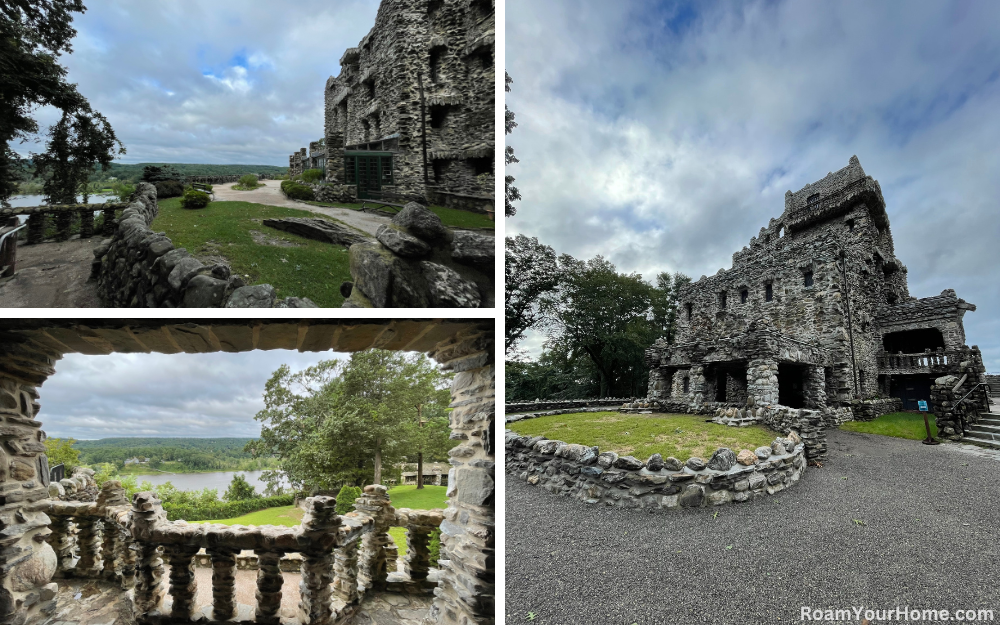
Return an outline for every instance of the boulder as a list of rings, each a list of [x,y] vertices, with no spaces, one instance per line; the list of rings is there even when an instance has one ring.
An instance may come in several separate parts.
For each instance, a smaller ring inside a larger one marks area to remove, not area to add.
[[[197,275],[190,279],[184,294],[183,305],[187,308],[216,308],[222,305],[228,283],[224,280],[204,275]]]
[[[288,297],[275,303],[275,308],[319,308],[310,298]]]
[[[706,464],[705,460],[699,457],[691,457],[686,461],[685,465],[693,471],[698,471],[702,470],[706,468]]]
[[[420,265],[429,290],[430,305],[436,307],[478,308],[481,300],[478,288],[475,283],[461,277],[457,272],[450,268],[439,264],[423,260]]]
[[[661,471],[664,467],[664,462],[662,458],[661,454],[657,453],[650,456],[646,463],[646,467],[651,471]]]
[[[392,254],[375,242],[353,244],[350,248],[349,253],[350,272],[354,280],[354,288],[358,289],[371,301],[373,306],[380,308],[391,306],[392,267]]]
[[[396,227],[388,225],[381,225],[376,232],[376,239],[386,247],[398,255],[409,258],[422,258],[427,256],[431,253],[431,248],[428,244]]]
[[[234,290],[225,306],[227,308],[273,308],[276,300],[276,294],[274,288],[268,284],[261,284],[241,287]]]
[[[494,236],[468,231],[456,230],[452,244],[452,257],[455,261],[475,267],[486,272],[492,272],[495,261],[495,250],[496,240]]]
[[[339,222],[317,218],[304,218],[293,217],[277,219],[265,219],[262,225],[288,232],[307,238],[339,245],[350,246],[356,243],[370,242],[371,238],[365,234]]]
[[[609,469],[614,463],[618,458],[618,454],[614,452],[602,452],[598,457],[597,464],[601,467],[605,469]]]
[[[634,457],[630,456],[621,456],[613,463],[613,467],[628,470],[640,470],[643,466],[643,462]]]
[[[392,222],[408,231],[423,240],[433,244],[449,242],[452,238],[452,233],[435,213],[415,202],[410,202],[398,213],[393,217]]]
[[[752,451],[745,449],[741,450],[737,456],[737,462],[742,465],[747,466],[755,465],[758,459],[756,454]]]
[[[669,457],[664,460],[664,468],[670,471],[680,471],[683,465],[677,458]]]
[[[707,468],[717,471],[727,471],[733,467],[737,462],[737,458],[734,452],[727,448],[719,448],[712,455],[707,464]]]
[[[771,447],[762,446],[755,449],[755,455],[761,460],[766,460],[771,456],[772,452]]]

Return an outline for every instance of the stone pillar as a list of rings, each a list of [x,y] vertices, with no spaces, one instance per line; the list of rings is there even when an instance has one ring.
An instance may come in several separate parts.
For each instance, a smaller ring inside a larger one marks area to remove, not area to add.
[[[145,614],[159,607],[165,594],[162,582],[163,570],[163,563],[158,553],[157,546],[152,540],[152,532],[157,523],[165,520],[165,515],[158,499],[149,491],[134,494],[132,505],[132,538],[138,544],[135,598],[135,609],[138,614]]]
[[[113,235],[115,230],[115,209],[111,208],[107,208],[103,210],[102,236],[109,237]]]
[[[27,244],[33,244],[41,243],[44,239],[45,219],[46,216],[44,212],[39,211],[30,214],[27,221],[28,226],[27,231]]]
[[[664,400],[670,398],[671,394],[671,388],[672,376],[668,375],[660,368],[654,367],[650,369],[647,398],[650,402],[658,400]]]
[[[825,391],[826,382],[824,368],[821,366],[808,366],[805,377],[804,397],[805,407],[815,409],[823,409],[827,407],[826,389]]]
[[[435,525],[427,523],[429,515],[413,511],[410,518],[406,533],[407,543],[407,551],[404,561],[405,571],[413,581],[425,580],[428,576],[430,565],[430,556],[429,545],[431,533],[436,529]]]
[[[355,510],[374,519],[373,528],[363,536],[359,559],[358,580],[365,585],[366,589],[385,589],[391,557],[394,570],[396,554],[395,546],[387,532],[395,520],[395,510],[392,506],[385,485],[369,485],[365,487],[363,495],[356,499],[354,506]]]
[[[704,368],[700,365],[693,365],[690,370],[690,382],[689,386],[690,392],[690,404],[692,408],[696,410],[702,406],[705,400],[705,392],[706,382],[704,374]]]
[[[748,404],[751,399],[756,407],[778,404],[779,395],[777,374],[778,370],[778,362],[772,359],[764,358],[751,360],[748,364],[747,373]]]
[[[48,475],[41,474],[47,467],[43,442],[46,436],[40,429],[41,424],[33,419],[39,408],[34,384],[43,380],[51,371],[51,359],[36,353],[29,353],[18,345],[4,344],[5,359],[16,359],[16,364],[5,363],[5,370],[16,369],[17,375],[0,374],[0,422],[3,428],[3,437],[0,443],[0,530],[0,615],[0,623],[19,625],[55,610],[55,584],[50,583],[57,568],[57,555],[49,543],[51,519],[46,513],[29,510],[32,503],[48,498]]]
[[[426,624],[493,624],[495,611],[495,447],[495,380],[493,331],[489,330],[478,336],[456,337],[456,344],[442,347],[431,355],[446,369],[455,372],[452,387],[451,437],[460,443],[450,451],[451,468],[448,478],[448,504],[441,527],[441,560],[450,560],[450,564],[442,568],[440,580]]]
[[[195,601],[197,589],[194,567],[194,557],[200,547],[184,543],[164,545],[164,553],[170,566],[170,586],[169,590],[172,600],[171,618],[189,620],[193,614],[196,606]]]
[[[259,565],[257,580],[256,600],[257,604],[255,622],[273,624],[278,623],[283,579],[279,564],[282,553],[265,551],[257,553]]]
[[[50,525],[51,534],[48,538],[48,542],[53,547],[58,559],[55,577],[63,578],[76,566],[76,559],[74,552],[76,544],[69,517],[63,516],[51,516],[52,521]]]
[[[301,524],[303,531],[303,538],[308,545],[302,550],[303,561],[301,569],[299,621],[313,625],[329,625],[332,616],[331,595],[334,558],[332,552],[340,519],[335,510],[336,498],[325,496],[319,496],[306,499],[306,509]]]
[[[211,558],[212,567],[213,621],[225,621],[235,617],[237,608],[235,592],[236,560],[238,550],[221,547],[208,547],[207,552]]]
[[[346,184],[344,166],[344,141],[343,134],[339,132],[333,132],[326,135],[326,181],[335,184]]]
[[[334,578],[333,586],[335,595],[346,603],[351,604],[358,602],[360,596],[358,592],[358,541],[353,541],[339,547],[335,551]]]
[[[94,232],[94,211],[89,209],[81,209],[79,212],[81,221],[80,232],[80,238],[83,239],[92,237]]]
[[[98,519],[92,517],[80,516],[76,518],[77,532],[77,544],[79,548],[79,558],[73,575],[78,577],[93,578],[100,577],[103,566],[101,551],[102,538]]]

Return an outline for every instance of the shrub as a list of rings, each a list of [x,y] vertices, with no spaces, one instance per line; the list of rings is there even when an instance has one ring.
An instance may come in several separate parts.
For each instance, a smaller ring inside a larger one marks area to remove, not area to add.
[[[336,504],[335,509],[338,515],[342,515],[354,510],[353,505],[356,499],[362,495],[362,489],[356,486],[344,485],[341,489],[336,497]]]
[[[253,486],[248,483],[243,474],[235,474],[227,490],[222,498],[227,501],[239,501],[257,498],[258,496]]]
[[[311,169],[302,171],[301,178],[304,182],[311,183],[315,183],[324,178],[324,171],[320,169]]]
[[[208,194],[193,188],[189,188],[184,191],[181,201],[181,206],[190,209],[198,209],[203,208],[208,205],[210,199]]]
[[[184,186],[180,181],[168,180],[154,183],[157,193],[157,198],[161,199],[181,196],[184,191]]]
[[[227,519],[237,517],[268,508],[294,505],[294,495],[280,495],[272,497],[262,497],[230,502],[179,504],[166,501],[162,504],[167,513],[168,520],[181,520],[194,521]]]
[[[243,188],[247,188],[251,189],[255,188],[259,185],[257,176],[253,174],[247,174],[242,176],[238,179],[237,186]]]
[[[129,183],[120,181],[112,184],[112,194],[116,196],[120,202],[128,202],[135,191],[135,186]]]
[[[313,191],[310,187],[291,181],[283,181],[281,184],[281,190],[288,198],[292,199],[310,201],[315,201],[315,195]]]

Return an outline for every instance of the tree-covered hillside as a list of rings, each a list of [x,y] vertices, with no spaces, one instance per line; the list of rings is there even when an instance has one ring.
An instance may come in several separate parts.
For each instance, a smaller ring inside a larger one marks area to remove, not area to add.
[[[165,463],[178,463],[186,469],[195,471],[216,470],[250,470],[267,468],[275,464],[269,459],[254,459],[244,448],[253,438],[109,438],[105,439],[76,441],[74,446],[80,453],[80,462],[89,465],[111,463],[120,468],[125,467],[125,460],[137,457],[149,460],[148,467],[155,468]]]

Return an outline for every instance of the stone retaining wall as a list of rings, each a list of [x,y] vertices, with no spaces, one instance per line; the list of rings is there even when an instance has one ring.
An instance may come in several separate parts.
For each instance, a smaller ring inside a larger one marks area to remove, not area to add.
[[[744,450],[737,454],[726,448],[718,449],[707,462],[700,458],[692,458],[683,463],[674,458],[664,459],[657,453],[644,462],[630,456],[620,456],[613,452],[600,452],[598,448],[547,439],[541,436],[529,437],[507,430],[505,434],[506,472],[532,485],[539,485],[547,491],[589,503],[625,508],[642,508],[650,511],[667,508],[693,508],[747,501],[764,495],[778,492],[798,481],[806,466],[805,445],[794,431],[788,438],[776,438],[769,447],[761,447],[754,451]]]
[[[511,423],[527,419],[564,414],[595,412],[606,412],[607,410],[601,407],[592,407],[588,408],[570,408],[554,410],[524,413],[505,416],[505,423]]]
[[[850,407],[853,414],[853,420],[858,421],[871,421],[880,416],[902,410],[902,400],[898,398],[891,398],[881,398],[862,400],[855,400],[851,402]]]
[[[173,243],[165,234],[151,231],[151,226],[158,213],[156,190],[152,184],[140,182],[130,204],[122,213],[112,237],[103,241],[94,251],[91,279],[96,280],[98,295],[106,307],[158,308],[210,308],[227,307],[316,307],[309,299],[290,298],[277,302],[271,285],[246,286],[241,277],[232,275],[229,264],[221,263],[208,266],[190,255],[185,248],[175,249]]]

